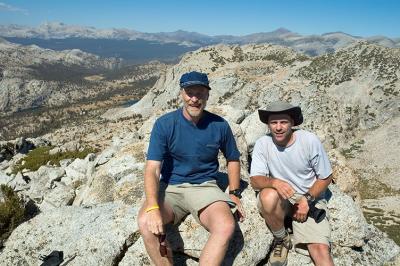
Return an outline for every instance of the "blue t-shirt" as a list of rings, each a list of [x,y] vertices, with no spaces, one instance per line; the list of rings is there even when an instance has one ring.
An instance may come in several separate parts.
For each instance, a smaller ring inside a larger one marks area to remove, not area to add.
[[[237,148],[235,140],[229,125],[224,119],[205,110],[200,120],[196,125],[186,119],[183,115],[182,108],[166,114],[157,119],[152,129],[147,156],[147,160],[151,160],[162,161],[161,178],[165,183],[174,184],[188,183],[197,184],[216,179],[216,175],[219,167],[218,160],[218,153],[220,149],[227,160],[239,160],[240,154]]]

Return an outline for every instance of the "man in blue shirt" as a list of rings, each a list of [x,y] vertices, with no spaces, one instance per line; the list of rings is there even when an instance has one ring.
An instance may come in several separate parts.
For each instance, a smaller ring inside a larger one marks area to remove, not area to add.
[[[138,224],[149,256],[156,265],[167,265],[172,264],[172,256],[170,251],[165,248],[165,240],[164,224],[171,223],[179,223],[187,214],[191,214],[210,234],[209,238],[202,251],[200,258],[200,265],[220,265],[224,257],[230,239],[234,233],[235,223],[231,209],[237,208],[240,220],[244,220],[244,212],[240,200],[240,165],[239,160],[240,154],[228,123],[222,118],[205,110],[210,88],[207,75],[199,72],[191,72],[181,75],[180,84],[183,107],[160,117],[155,123],[151,134],[144,177],[146,200],[139,213]],[[227,161],[227,167],[229,183],[229,195],[223,192],[216,183],[216,178],[219,166],[218,161],[218,151],[223,153]]]

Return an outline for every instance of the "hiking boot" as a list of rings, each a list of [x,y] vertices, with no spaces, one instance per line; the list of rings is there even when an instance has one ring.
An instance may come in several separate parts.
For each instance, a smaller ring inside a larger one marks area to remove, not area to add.
[[[267,265],[274,266],[283,266],[287,265],[287,256],[289,251],[292,247],[292,245],[289,234],[287,234],[283,239],[275,238],[274,239],[272,243],[272,249],[273,247],[269,260],[269,264]]]

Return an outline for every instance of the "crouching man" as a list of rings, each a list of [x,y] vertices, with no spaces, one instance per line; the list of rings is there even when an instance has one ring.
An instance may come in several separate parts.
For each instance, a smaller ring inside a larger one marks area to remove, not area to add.
[[[166,248],[164,225],[170,223],[179,223],[187,214],[191,214],[197,222],[211,233],[201,253],[200,260],[200,265],[220,265],[223,259],[235,228],[235,222],[231,209],[236,207],[241,220],[245,217],[240,200],[240,175],[239,152],[232,132],[227,122],[220,117],[205,110],[210,88],[207,75],[199,72],[190,72],[182,75],[180,82],[181,89],[180,93],[183,103],[183,107],[162,116],[155,122],[151,134],[144,177],[146,199],[138,218],[139,229],[144,241],[146,249],[153,263],[157,265],[172,265],[172,255],[170,250]],[[227,166],[230,194],[226,194],[216,185],[216,177],[219,166],[218,161],[218,151],[223,153],[227,161]]]
[[[269,134],[258,139],[253,149],[251,168],[251,185],[258,193],[258,204],[259,210],[274,237],[271,254],[269,260],[269,266],[287,265],[287,255],[292,246],[292,241],[284,226],[285,215],[293,216],[293,243],[296,249],[305,248],[309,253],[315,265],[334,265],[330,252],[330,225],[328,219],[326,204],[324,197],[325,192],[332,179],[332,170],[329,160],[320,140],[314,134],[304,130],[296,130],[291,127],[299,125],[304,121],[300,107],[291,105],[285,102],[273,102],[264,110],[259,110],[259,119],[268,126]],[[316,208],[319,212],[319,217],[309,216],[310,212]]]

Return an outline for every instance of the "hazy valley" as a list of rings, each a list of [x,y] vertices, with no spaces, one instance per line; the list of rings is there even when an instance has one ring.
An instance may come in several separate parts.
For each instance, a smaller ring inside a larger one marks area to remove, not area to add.
[[[0,45],[0,68],[1,72],[0,85],[0,99],[1,123],[0,140],[6,140],[21,136],[37,136],[57,127],[81,121],[86,115],[91,116],[101,115],[107,108],[118,106],[133,100],[139,100],[155,82],[165,67],[163,63],[151,62],[143,65],[121,66],[119,60],[114,58],[104,59],[94,55],[85,53],[78,50],[69,50],[58,52],[33,46],[21,46],[3,41]]]

